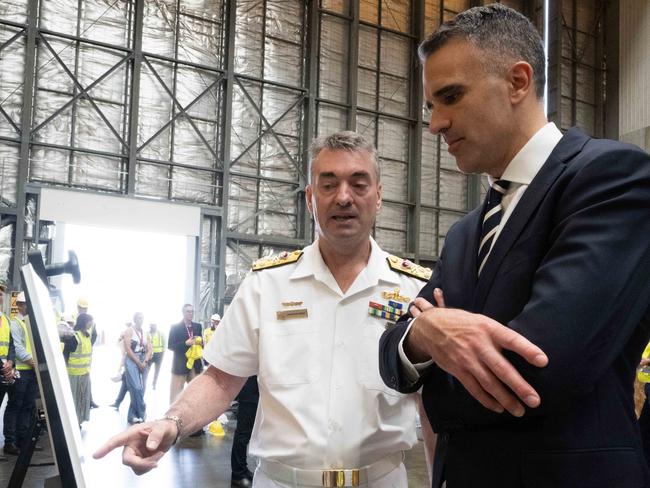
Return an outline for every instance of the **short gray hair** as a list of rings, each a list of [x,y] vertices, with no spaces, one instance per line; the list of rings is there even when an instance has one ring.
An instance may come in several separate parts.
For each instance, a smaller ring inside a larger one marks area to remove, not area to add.
[[[326,136],[322,136],[314,139],[310,146],[310,154],[308,174],[309,182],[311,182],[312,176],[312,168],[313,162],[322,150],[326,149],[331,150],[343,150],[353,152],[364,151],[369,154],[377,177],[377,181],[380,182],[380,170],[377,153],[375,146],[359,133],[352,131],[339,131]]]
[[[489,70],[504,70],[513,59],[523,60],[532,66],[537,99],[543,97],[545,81],[545,55],[542,40],[537,30],[527,17],[513,9],[500,4],[491,4],[472,8],[460,13],[452,19],[443,23],[419,45],[418,54],[422,62],[452,39],[462,39],[468,41],[481,51],[486,53],[484,63]]]

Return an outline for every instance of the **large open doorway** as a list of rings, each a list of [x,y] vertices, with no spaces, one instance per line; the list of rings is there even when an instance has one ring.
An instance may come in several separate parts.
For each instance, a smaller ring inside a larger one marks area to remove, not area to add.
[[[165,333],[171,323],[180,320],[182,305],[191,299],[191,290],[188,291],[188,277],[193,276],[193,263],[188,263],[187,238],[183,236],[146,232],[140,232],[128,229],[103,228],[83,225],[67,224],[63,226],[59,224],[57,228],[57,236],[63,235],[63,254],[67,255],[68,250],[74,250],[79,260],[82,276],[81,284],[74,285],[69,276],[60,284],[66,312],[76,311],[76,301],[80,298],[86,299],[90,304],[89,312],[94,316],[100,335],[100,341],[109,344],[117,339],[125,323],[131,320],[134,313],[139,311],[145,314],[145,325],[156,323]]]

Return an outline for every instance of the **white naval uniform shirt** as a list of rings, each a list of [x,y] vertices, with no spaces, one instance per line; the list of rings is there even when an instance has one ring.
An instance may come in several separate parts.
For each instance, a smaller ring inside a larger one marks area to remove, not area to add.
[[[388,303],[381,293],[399,288],[400,294],[413,300],[424,282],[392,270],[386,260],[387,254],[371,239],[371,254],[367,265],[346,293],[342,292],[320,255],[317,241],[304,249],[304,253],[298,262],[248,273],[204,353],[205,360],[229,374],[244,377],[258,375],[260,400],[250,446],[250,454],[269,461],[277,461],[301,469],[357,468],[371,464],[392,453],[412,448],[416,441],[414,422],[416,411],[414,396],[397,393],[384,385],[378,370],[378,343],[387,321],[368,314],[369,301]],[[284,309],[282,302],[302,302],[301,308],[307,308],[308,317],[278,320],[275,313]]]

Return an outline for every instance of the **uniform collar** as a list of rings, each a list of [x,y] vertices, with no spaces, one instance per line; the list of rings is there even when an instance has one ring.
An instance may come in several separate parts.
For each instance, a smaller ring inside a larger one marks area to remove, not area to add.
[[[380,280],[395,284],[399,284],[399,279],[396,274],[391,271],[386,260],[388,254],[382,250],[372,237],[369,237],[371,246],[371,252],[366,266],[360,273],[353,284],[345,295],[348,296],[358,292],[377,285]],[[290,277],[291,280],[312,276],[318,281],[320,281],[338,294],[343,295],[331,272],[324,262],[318,246],[318,239],[315,242],[305,248],[303,256],[298,262],[296,267]]]

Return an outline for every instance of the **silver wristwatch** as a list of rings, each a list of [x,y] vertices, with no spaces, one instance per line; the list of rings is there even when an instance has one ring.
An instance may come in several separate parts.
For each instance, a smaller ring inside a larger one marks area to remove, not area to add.
[[[177,435],[175,439],[174,440],[172,445],[176,444],[181,435],[181,431],[183,424],[182,420],[179,416],[175,415],[166,415],[159,420],[167,420],[172,421],[176,424],[177,430]]]

